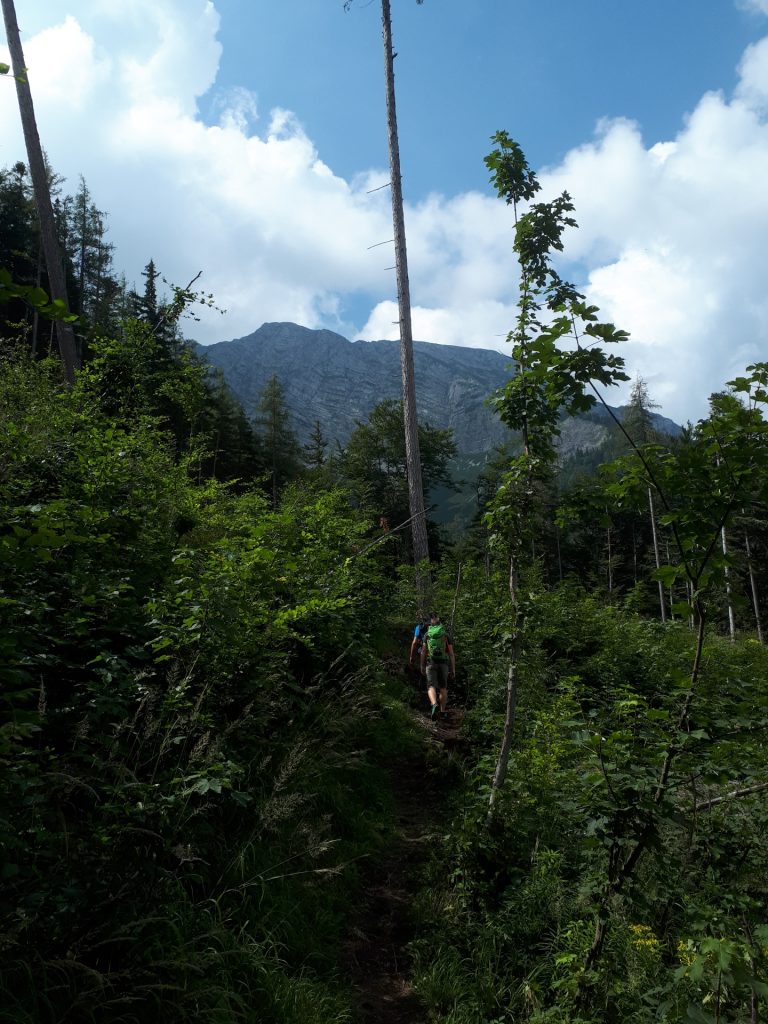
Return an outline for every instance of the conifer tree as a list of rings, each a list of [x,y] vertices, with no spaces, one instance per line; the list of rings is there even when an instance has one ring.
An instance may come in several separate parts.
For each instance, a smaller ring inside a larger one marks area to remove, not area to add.
[[[630,402],[624,420],[624,427],[636,445],[652,443],[657,438],[651,420],[651,410],[657,406],[650,399],[645,381],[639,376],[631,389]],[[655,565],[657,572],[661,564],[657,520],[652,486],[649,484],[647,491],[650,524],[653,543]],[[666,611],[663,581],[658,580],[658,589],[661,622],[666,622]]]
[[[18,161],[12,168],[0,170],[0,266],[6,269],[18,284],[40,284],[36,279],[36,220],[30,180],[24,163]],[[3,307],[0,323],[16,323],[26,317],[28,311],[19,299]]]
[[[301,468],[298,443],[290,425],[290,416],[285,400],[284,390],[277,376],[273,375],[267,383],[262,393],[258,408],[260,415],[257,420],[264,449],[267,466],[270,474],[270,484],[273,506],[277,507],[279,495],[285,485],[300,474]]]
[[[315,420],[308,442],[303,446],[304,460],[309,469],[318,470],[322,469],[328,459],[326,453],[328,446],[328,442],[322,430],[322,426],[319,420]]]
[[[410,515],[408,486],[406,478],[408,457],[402,427],[402,403],[391,399],[380,402],[371,412],[367,422],[359,424],[349,439],[343,454],[342,465],[346,479],[359,499],[372,505],[377,517],[383,517],[393,527],[408,520]],[[419,437],[424,482],[427,489],[441,484],[450,488],[454,486],[449,470],[449,461],[457,452],[452,430],[432,427],[428,424],[420,424]],[[407,547],[403,555],[409,554]]]
[[[145,282],[144,290],[138,301],[138,308],[139,318],[154,328],[159,318],[159,312],[157,282],[160,275],[152,258],[142,272]]]
[[[112,271],[112,245],[106,242],[106,215],[94,203],[85,179],[81,174],[76,194],[66,199],[63,205],[67,224],[67,236],[76,284],[76,303],[79,311],[89,324],[105,327],[110,319],[107,301],[117,293],[117,284]]]

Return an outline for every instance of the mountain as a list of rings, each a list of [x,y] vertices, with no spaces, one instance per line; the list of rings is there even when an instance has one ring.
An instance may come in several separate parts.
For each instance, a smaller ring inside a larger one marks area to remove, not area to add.
[[[354,429],[382,399],[400,398],[401,384],[399,343],[395,341],[351,341],[328,330],[311,330],[292,323],[266,323],[247,337],[196,348],[201,355],[219,369],[249,416],[254,417],[265,383],[276,374],[283,387],[294,430],[301,441],[305,441],[317,419],[329,441],[344,445]],[[507,441],[511,434],[485,402],[511,376],[511,360],[497,351],[417,342],[413,342],[418,413],[421,420],[439,428],[452,427],[460,454],[486,453]],[[608,438],[608,427],[600,415],[592,414],[565,422],[560,446],[563,456],[599,447]]]
[[[381,400],[400,397],[401,385],[399,343],[394,341],[350,341],[331,331],[307,329],[292,323],[267,323],[247,337],[198,348],[199,352],[220,369],[248,415],[254,415],[265,384],[276,373],[284,389],[295,431],[301,440],[307,439],[315,421],[320,420],[325,436],[344,445],[359,421],[365,421],[373,407]],[[494,351],[414,342],[414,361],[419,418],[435,427],[453,427],[459,451],[477,452],[492,448],[506,440],[508,431],[484,402],[509,376],[509,359]]]

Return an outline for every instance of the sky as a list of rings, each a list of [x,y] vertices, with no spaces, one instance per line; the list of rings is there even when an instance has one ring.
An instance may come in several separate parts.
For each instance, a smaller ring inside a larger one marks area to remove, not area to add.
[[[521,144],[541,180],[543,201],[569,191],[580,228],[567,231],[560,270],[631,337],[621,349],[631,376],[642,375],[661,410],[679,422],[705,415],[708,395],[755,360],[768,358],[768,0],[401,0],[392,0],[396,82],[415,337],[426,341],[509,350],[504,339],[514,322],[517,277],[510,210],[492,194],[483,160],[494,132],[504,129]],[[98,206],[106,211],[118,269],[141,288],[141,270],[151,257],[167,279],[183,285],[202,270],[201,285],[227,313],[204,310],[186,332],[204,344],[244,336],[266,321],[291,321],[369,340],[397,336],[396,287],[392,238],[388,167],[379,0],[356,0],[347,14],[336,0],[15,0],[42,142],[53,166],[73,191],[82,173]],[[0,79],[0,167],[25,158],[12,81]],[[0,38],[0,61],[9,59]]]

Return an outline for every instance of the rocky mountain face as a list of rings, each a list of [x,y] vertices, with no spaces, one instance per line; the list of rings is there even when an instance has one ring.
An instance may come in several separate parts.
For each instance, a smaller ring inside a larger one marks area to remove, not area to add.
[[[267,323],[247,337],[207,346],[198,350],[214,365],[219,367],[249,416],[255,416],[261,394],[271,375],[277,375],[283,387],[295,430],[301,441],[306,439],[317,419],[327,437],[344,445],[359,421],[365,421],[375,405],[385,399],[399,399],[401,388],[399,343],[394,341],[352,342],[330,331],[306,329],[291,323]],[[508,431],[484,402],[507,379],[509,359],[493,351],[414,342],[414,359],[419,419],[436,427],[452,427],[460,451],[479,452],[503,443]]]
[[[329,441],[343,445],[358,423],[366,420],[373,407],[384,399],[399,399],[401,386],[399,343],[394,341],[350,341],[332,331],[307,329],[292,323],[266,323],[249,336],[196,349],[213,365],[219,367],[250,418],[256,416],[259,400],[267,381],[276,374],[283,386],[294,430],[301,441],[305,441],[317,419]],[[417,342],[413,345],[418,409],[420,420],[438,428],[452,427],[460,454],[487,452],[509,439],[509,432],[485,401],[510,377],[510,359],[496,351]],[[599,417],[591,416],[568,421],[562,433],[563,455],[598,447],[607,437],[607,427]]]

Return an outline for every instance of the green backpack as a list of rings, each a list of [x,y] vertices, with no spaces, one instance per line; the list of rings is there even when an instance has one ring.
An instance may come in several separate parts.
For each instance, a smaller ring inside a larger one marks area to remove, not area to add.
[[[446,650],[447,638],[444,626],[440,624],[429,626],[426,639],[429,660],[438,662],[447,660],[447,654]]]

